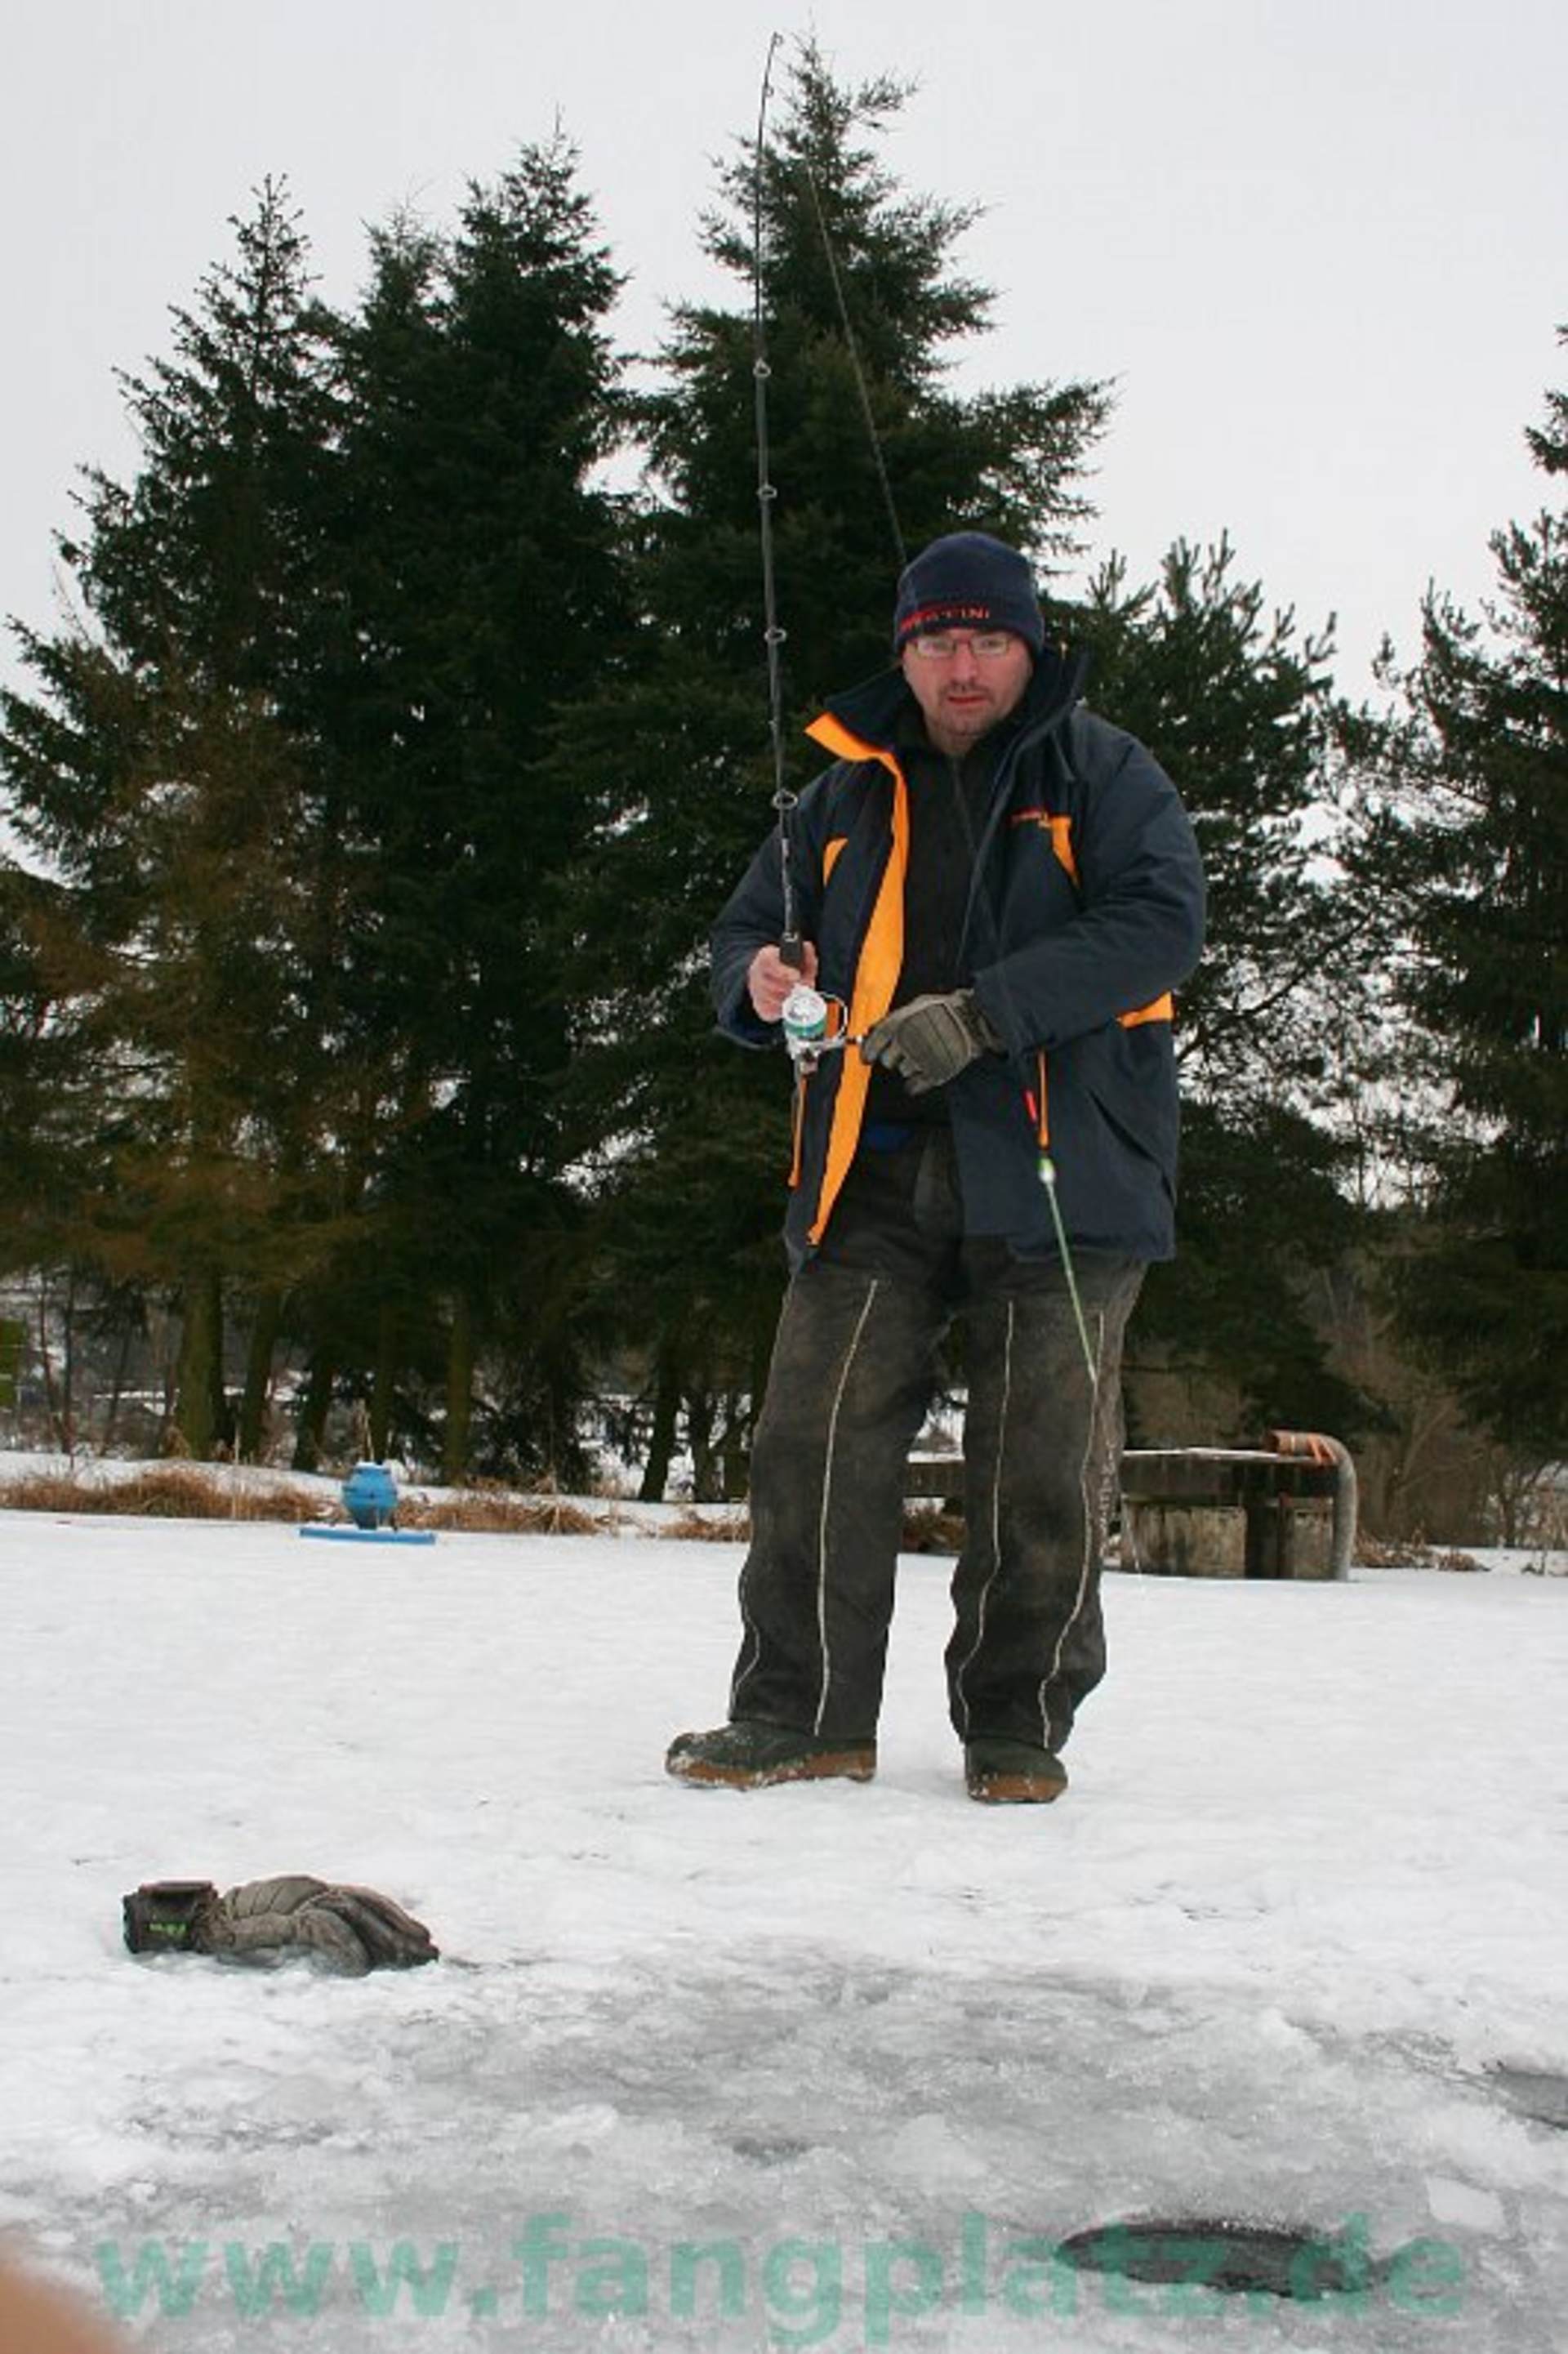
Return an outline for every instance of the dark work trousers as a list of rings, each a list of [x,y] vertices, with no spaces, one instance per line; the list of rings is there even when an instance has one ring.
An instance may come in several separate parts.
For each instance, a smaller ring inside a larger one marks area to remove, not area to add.
[[[999,1734],[1059,1751],[1069,1735],[1076,1705],[1106,1670],[1099,1576],[1108,1498],[1121,1444],[1119,1368],[1124,1331],[1145,1270],[1139,1262],[1084,1253],[1075,1262],[1095,1373],[1093,1380],[1061,1263],[1017,1257],[1001,1237],[965,1237],[949,1131],[936,1127],[858,1154],[821,1248],[792,1280],[782,1312],[751,1463],[752,1542],[741,1578],[742,1639],[729,1714],[845,1740],[870,1738],[877,1725],[900,1541],[906,1458],[935,1391],[938,1347],[956,1316],[965,1322],[969,1401],[964,1431],[966,1538],[951,1585],[956,1621],[946,1656],[950,1716],[960,1739]]]

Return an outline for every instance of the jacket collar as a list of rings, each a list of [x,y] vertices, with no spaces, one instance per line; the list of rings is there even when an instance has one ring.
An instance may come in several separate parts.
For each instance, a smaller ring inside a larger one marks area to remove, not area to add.
[[[822,716],[866,748],[868,756],[894,754],[907,714],[918,712],[900,668],[895,664],[828,701]],[[1048,645],[1038,658],[1023,698],[1003,726],[1018,750],[1051,732],[1080,699],[1089,666],[1088,653],[1075,649],[1058,650]]]

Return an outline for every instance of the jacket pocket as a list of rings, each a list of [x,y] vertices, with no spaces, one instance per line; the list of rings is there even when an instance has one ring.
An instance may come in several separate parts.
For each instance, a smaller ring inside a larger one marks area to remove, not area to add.
[[[1082,1042],[1081,1084],[1118,1142],[1126,1150],[1154,1164],[1170,1193],[1174,1194],[1179,1145],[1179,1111],[1173,1052],[1168,1026],[1150,1023],[1127,1028],[1118,1024]]]

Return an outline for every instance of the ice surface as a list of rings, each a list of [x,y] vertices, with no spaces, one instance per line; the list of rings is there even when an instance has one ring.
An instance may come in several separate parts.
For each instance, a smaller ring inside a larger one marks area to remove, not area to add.
[[[1561,1956],[1568,1950],[1568,1754],[1562,1735],[1568,1579],[1381,1572],[1333,1586],[1110,1578],[1111,1676],[1081,1719],[1069,1795],[1054,1808],[980,1809],[967,1801],[942,1704],[946,1564],[904,1563],[877,1782],[729,1794],[670,1782],[661,1758],[673,1731],[721,1718],[735,1632],[736,1547],[597,1538],[443,1536],[423,1552],[303,1545],[291,1528],[0,1514],[0,1712],[6,1757],[5,1906],[0,1907],[0,2228],[99,2298],[141,2308],[127,2327],[159,2349],[1159,2349],[1188,2346],[1557,2354],[1568,2271],[1568,2138],[1508,2089],[1568,2075]],[[146,1877],[243,1879],[289,1869],[370,1882],[429,1921],[447,1957],[432,1969],[355,1982],[123,1953],[120,1896]],[[1054,2243],[1115,2218],[1195,2213],[1361,2235],[1381,2270],[1360,2309],[1065,2275],[1048,2261]]]

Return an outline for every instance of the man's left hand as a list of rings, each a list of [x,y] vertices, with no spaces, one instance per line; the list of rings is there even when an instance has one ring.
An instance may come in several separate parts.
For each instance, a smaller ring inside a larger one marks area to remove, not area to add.
[[[922,995],[886,1015],[865,1034],[860,1048],[866,1062],[883,1065],[901,1077],[913,1096],[947,1085],[982,1053],[1000,1051],[1003,1043],[986,1017],[973,991],[966,990],[948,993]]]

